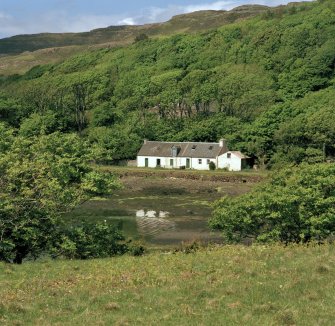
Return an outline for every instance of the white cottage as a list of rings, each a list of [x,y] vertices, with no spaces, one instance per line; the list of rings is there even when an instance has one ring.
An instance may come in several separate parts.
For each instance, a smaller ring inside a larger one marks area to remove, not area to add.
[[[181,168],[201,170],[209,170],[209,166],[210,162],[213,162],[217,168],[224,168],[231,171],[239,171],[246,166],[248,157],[237,151],[228,151],[225,139],[221,139],[219,143],[185,142],[167,142],[149,141],[145,140],[137,156],[137,166],[153,168],[157,167],[168,168]]]

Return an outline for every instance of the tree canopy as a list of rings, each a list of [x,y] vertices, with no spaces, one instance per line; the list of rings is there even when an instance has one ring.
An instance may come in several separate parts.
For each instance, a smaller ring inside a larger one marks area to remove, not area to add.
[[[298,168],[285,169],[273,175],[270,181],[247,194],[237,198],[224,198],[216,202],[213,216],[210,221],[211,228],[222,230],[225,239],[233,242],[251,239],[260,242],[306,243],[312,241],[321,242],[331,238],[335,233],[335,166],[331,164],[316,164],[314,165],[303,165]]]
[[[11,130],[0,124],[0,146],[2,150],[0,154],[0,260],[10,262],[21,263],[26,257],[35,258],[44,252],[48,252],[61,225],[60,218],[61,214],[71,209],[94,194],[107,194],[119,185],[113,177],[100,174],[92,170],[88,163],[90,155],[90,150],[80,138],[74,134],[63,135],[59,133],[30,138],[14,137]]]

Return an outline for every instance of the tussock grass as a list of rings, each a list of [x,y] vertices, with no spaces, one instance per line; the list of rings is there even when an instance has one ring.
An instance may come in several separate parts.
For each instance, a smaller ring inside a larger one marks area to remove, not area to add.
[[[184,325],[332,325],[335,312],[335,245],[303,247],[259,246],[250,247],[234,246],[203,248],[194,253],[153,253],[143,257],[136,258],[127,256],[101,260],[83,261],[51,261],[28,263],[21,266],[0,265],[0,325]]]

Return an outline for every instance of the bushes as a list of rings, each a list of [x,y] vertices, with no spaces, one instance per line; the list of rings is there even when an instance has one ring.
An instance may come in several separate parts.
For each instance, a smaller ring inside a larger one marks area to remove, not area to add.
[[[210,222],[211,228],[222,230],[224,236],[228,241],[237,242],[247,238],[252,238],[259,242],[267,242],[278,241],[286,243],[304,243],[312,241],[320,242],[335,234],[335,164],[319,164],[314,166],[304,165],[294,169],[286,169],[274,175],[270,181],[251,192],[238,198],[224,198],[216,202],[214,212]]]
[[[78,259],[101,258],[125,254],[128,250],[128,245],[124,242],[125,238],[117,227],[104,223],[99,223],[95,224],[89,223],[84,223],[61,231],[58,237],[60,240],[56,242],[52,250],[55,255],[73,259]]]
[[[213,171],[214,169],[215,171],[216,167],[215,163],[211,161],[209,164],[209,169]]]

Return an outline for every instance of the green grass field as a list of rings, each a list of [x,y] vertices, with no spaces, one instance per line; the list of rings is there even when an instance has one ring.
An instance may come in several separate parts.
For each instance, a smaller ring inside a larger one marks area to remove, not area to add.
[[[258,246],[251,247],[233,246],[207,248],[191,254],[155,252],[138,258],[127,256],[102,260],[82,261],[51,261],[28,263],[18,266],[0,264],[0,325],[7,325],[334,325],[335,305],[335,246],[331,245],[302,247]]]

